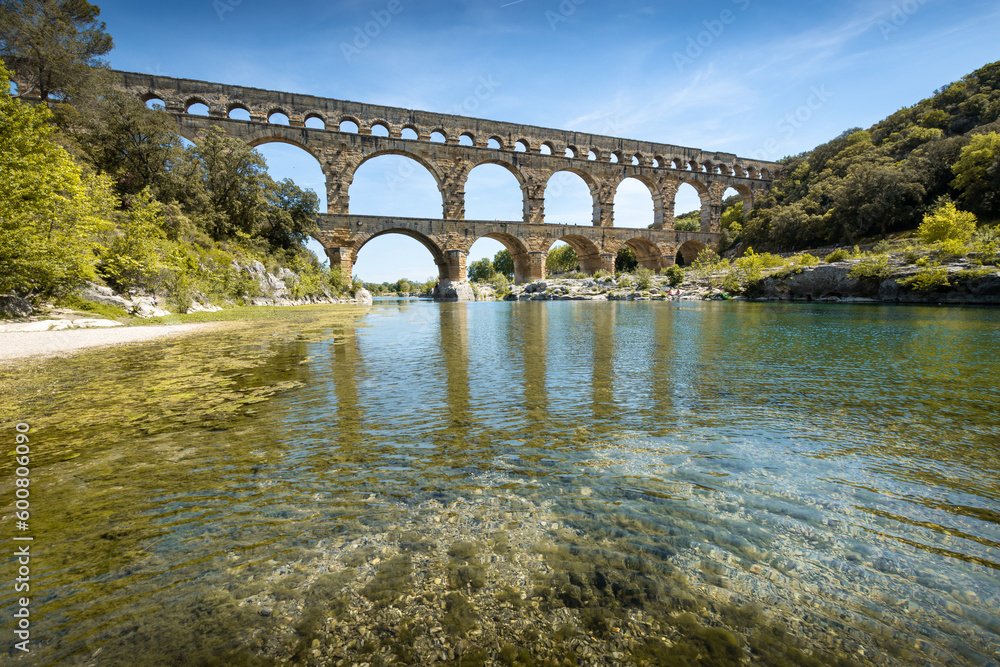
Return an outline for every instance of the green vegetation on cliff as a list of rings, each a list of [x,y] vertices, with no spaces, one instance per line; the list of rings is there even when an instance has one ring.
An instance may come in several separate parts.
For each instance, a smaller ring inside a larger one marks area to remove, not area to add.
[[[862,238],[915,229],[926,213],[948,201],[956,201],[962,209],[977,214],[982,224],[990,224],[1000,218],[1000,62],[990,64],[937,91],[932,97],[895,113],[866,130],[854,128],[807,153],[784,160],[786,167],[768,195],[760,199],[737,240],[753,247],[790,249],[837,243],[853,244]]]
[[[258,295],[261,289],[259,265],[281,278],[294,298],[342,294],[358,287],[349,278],[327,270],[303,244],[316,225],[319,197],[287,180],[277,182],[269,176],[261,154],[216,128],[185,149],[169,116],[113,89],[111,75],[99,60],[112,46],[96,7],[83,1],[22,0],[0,4],[0,75],[19,84],[16,96],[6,86],[0,93],[0,281],[0,290],[32,299],[67,298],[88,281],[102,281],[121,292],[136,291],[168,297],[176,310],[184,311],[195,300],[238,302]]]

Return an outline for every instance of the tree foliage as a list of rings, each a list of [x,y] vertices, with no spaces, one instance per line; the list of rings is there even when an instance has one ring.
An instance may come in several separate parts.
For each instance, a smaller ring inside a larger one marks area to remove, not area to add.
[[[483,258],[470,264],[467,270],[469,282],[485,283],[490,281],[495,275],[493,264],[488,258]]]
[[[546,263],[546,271],[553,274],[560,274],[579,270],[580,267],[578,258],[574,249],[567,244],[555,247],[550,250],[547,256]]]
[[[852,128],[810,152],[784,160],[784,170],[767,195],[759,199],[743,228],[743,242],[759,247],[793,248],[838,243],[852,243],[866,236],[916,228],[926,213],[942,195],[958,199],[969,209],[988,216],[1000,216],[1000,164],[995,136],[1000,120],[1000,63],[993,63],[936,92],[934,96],[895,113],[868,129]]]
[[[505,248],[496,253],[493,260],[493,270],[498,274],[505,276],[508,281],[513,281],[515,272],[514,262],[510,252]]]
[[[925,215],[918,229],[918,236],[926,243],[932,243],[951,240],[967,243],[976,231],[977,219],[974,214],[964,211],[958,210],[954,203],[948,202],[933,211]]]
[[[63,148],[52,140],[51,113],[43,106],[33,107],[14,99],[5,88],[0,93],[0,267],[0,292],[16,291],[25,294],[50,294],[67,291],[94,275],[95,249],[99,243],[99,235],[108,229],[117,203],[107,180],[84,171]],[[9,72],[0,60],[0,76],[9,76]]]
[[[94,67],[103,64],[100,58],[113,48],[113,40],[105,31],[105,24],[99,21],[100,9],[84,0],[1,0],[0,5],[0,55],[13,71],[19,84],[19,95],[34,94],[46,101],[54,96],[72,98],[83,92],[94,73]]]
[[[1000,134],[996,131],[973,136],[967,145],[963,147],[959,158],[953,167],[955,178],[952,185],[960,194],[960,200],[968,210],[995,218],[1000,217]]]

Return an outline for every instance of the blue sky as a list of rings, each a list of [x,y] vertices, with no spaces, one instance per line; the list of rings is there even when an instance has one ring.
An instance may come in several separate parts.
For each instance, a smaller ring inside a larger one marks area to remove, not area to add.
[[[907,0],[864,2],[729,0],[660,3],[604,0],[494,0],[477,2],[410,0],[267,2],[263,0],[176,0],[172,2],[97,1],[117,48],[107,57],[113,68],[258,87],[698,147],[768,160],[806,151],[853,126],[866,127],[985,64],[1000,59],[1000,3],[983,1]],[[441,217],[441,200],[431,176],[402,157],[383,157],[364,164],[350,190],[352,213]],[[429,253],[415,241],[394,234],[373,240],[361,252],[355,273],[368,281],[423,280],[437,274]],[[476,169],[468,188],[468,218],[520,219],[520,193],[512,178],[498,167]],[[546,221],[588,224],[591,203],[584,184],[571,175],[556,175],[546,194]],[[290,177],[326,198],[318,165],[297,149],[272,143],[261,148],[276,178]],[[652,200],[641,184],[627,180],[616,198],[616,225],[645,226],[652,221]],[[482,240],[474,246],[470,261],[501,249],[497,242]],[[681,190],[677,213],[697,207],[692,191]],[[366,26],[375,37],[355,41]],[[485,79],[491,92],[475,97]]]

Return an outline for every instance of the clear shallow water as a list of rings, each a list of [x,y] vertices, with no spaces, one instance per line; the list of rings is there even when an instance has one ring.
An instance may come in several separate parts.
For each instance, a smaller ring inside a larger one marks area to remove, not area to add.
[[[1,370],[4,424],[26,421],[33,426],[33,647],[24,664],[264,664],[284,651],[307,663],[327,660],[295,647],[323,634],[301,617],[332,619],[386,606],[419,613],[374,584],[427,596],[430,589],[457,590],[474,602],[462,623],[444,624],[445,646],[463,639],[474,646],[495,630],[489,600],[513,590],[524,599],[512,611],[542,628],[548,617],[568,613],[594,645],[613,646],[622,662],[880,664],[999,664],[1000,651],[1000,382],[996,379],[1000,316],[996,311],[729,303],[389,303],[356,318],[328,309],[291,310],[280,318],[144,347],[94,352],[17,371]],[[346,649],[361,657],[409,637],[386,621],[371,642]],[[14,472],[8,456],[0,470],[8,499]],[[530,647],[532,637],[505,630],[504,642]],[[621,638],[628,619],[653,629]],[[1,600],[8,620],[15,609],[9,586]],[[413,551],[396,571],[385,562]],[[3,522],[6,536],[14,533],[9,512]]]

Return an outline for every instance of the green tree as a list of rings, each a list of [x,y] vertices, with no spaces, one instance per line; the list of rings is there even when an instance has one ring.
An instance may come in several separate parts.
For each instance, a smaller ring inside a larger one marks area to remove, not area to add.
[[[265,195],[269,206],[264,229],[262,233],[272,250],[291,250],[300,248],[309,236],[318,230],[319,199],[315,192],[299,188],[291,179],[284,179],[277,183],[267,177],[265,184]]]
[[[51,114],[44,106],[32,107],[12,98],[5,87],[0,93],[0,268],[0,292],[12,291],[25,295],[67,292],[87,279],[94,277],[95,249],[98,245],[100,234],[111,226],[110,219],[117,204],[107,179],[85,173],[65,150],[52,140]],[[0,78],[11,74],[0,60]]]
[[[468,268],[468,277],[471,282],[485,283],[490,281],[494,277],[495,273],[492,262],[488,258],[484,258],[472,263]]]
[[[214,127],[204,136],[201,143],[189,149],[190,155],[200,163],[204,188],[208,195],[209,211],[207,222],[209,234],[216,240],[234,239],[238,231],[251,236],[264,228],[268,207],[265,191],[269,178],[266,173],[266,163],[260,154],[241,140],[228,135],[220,128]]]
[[[896,166],[873,164],[867,161],[849,166],[844,182],[833,193],[835,216],[849,239],[853,241],[856,237],[866,235],[877,229],[884,235],[892,228],[912,228],[923,203],[924,187],[909,174]]]
[[[1000,217],[1000,133],[991,132],[973,136],[970,142],[962,149],[959,159],[953,167],[955,179],[952,184],[960,194],[960,201],[970,210],[992,218]]]
[[[510,252],[505,248],[496,253],[493,260],[493,270],[497,273],[503,275],[510,281],[514,280],[515,269],[513,260]]]
[[[549,252],[546,261],[546,269],[549,273],[558,274],[579,270],[579,261],[575,251],[570,245],[563,245],[552,248]]]
[[[87,118],[86,126],[80,130],[78,140],[87,156],[94,166],[114,179],[117,191],[123,195],[137,194],[146,188],[152,188],[155,195],[163,195],[170,177],[169,170],[176,164],[182,153],[180,140],[174,129],[174,122],[165,111],[149,109],[132,95],[113,90],[107,92],[98,103],[98,113]]]
[[[113,40],[105,31],[105,24],[99,21],[100,9],[84,0],[0,0],[0,55],[15,73],[20,95],[33,94],[46,101],[55,96],[72,98],[85,89],[94,73],[93,67],[103,65],[100,58],[113,48]]]
[[[954,203],[948,202],[933,211],[925,215],[918,229],[918,234],[922,241],[929,243],[952,240],[967,244],[976,230],[977,218],[973,213],[958,210]]]
[[[166,236],[163,230],[161,205],[152,198],[150,191],[146,189],[131,199],[120,218],[118,227],[101,250],[99,273],[113,284],[122,289],[133,287],[155,289],[159,272],[164,268],[162,257]]]
[[[638,261],[634,252],[629,246],[625,245],[620,248],[615,259],[615,269],[616,273],[626,273],[634,271],[638,266]]]
[[[674,222],[674,228],[678,231],[699,231],[701,226],[701,214],[699,210],[695,210],[676,216]]]

